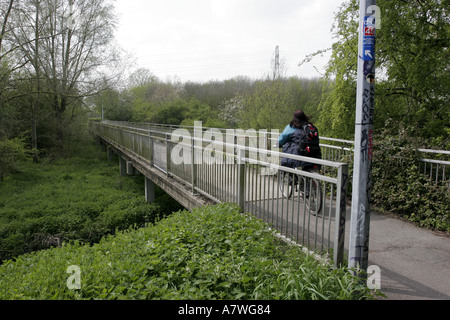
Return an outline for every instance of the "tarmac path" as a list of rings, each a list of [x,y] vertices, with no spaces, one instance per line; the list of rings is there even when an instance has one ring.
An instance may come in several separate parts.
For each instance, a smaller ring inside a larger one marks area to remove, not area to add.
[[[371,218],[371,223],[369,249],[369,265],[378,265],[381,270],[381,290],[389,300],[450,300],[450,237],[417,227],[413,224],[390,215],[383,215],[372,211]]]

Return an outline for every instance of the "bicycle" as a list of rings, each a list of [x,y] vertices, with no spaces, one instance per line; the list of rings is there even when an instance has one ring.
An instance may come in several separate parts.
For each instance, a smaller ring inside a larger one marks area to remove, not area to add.
[[[300,198],[305,201],[306,206],[312,215],[315,215],[320,213],[322,209],[322,190],[321,183],[318,179],[314,179],[308,178],[304,176],[296,175],[280,170],[278,173],[278,183],[281,193],[284,198],[289,199],[293,196],[294,190],[299,193]]]

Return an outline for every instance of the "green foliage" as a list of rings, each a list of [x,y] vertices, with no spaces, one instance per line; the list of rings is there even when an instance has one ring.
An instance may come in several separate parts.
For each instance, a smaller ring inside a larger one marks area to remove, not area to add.
[[[112,90],[104,92],[101,97],[93,99],[98,111],[104,106],[105,118],[110,120],[157,123],[175,125],[193,126],[195,121],[201,121],[204,127],[229,128],[282,129],[290,122],[293,112],[298,109],[302,109],[309,115],[319,117],[317,106],[320,100],[323,88],[327,86],[327,82],[317,79],[304,79],[295,77],[287,78],[281,78],[275,81],[262,79],[255,81],[241,77],[223,81],[213,81],[201,84],[188,82],[184,84],[165,83],[141,70],[137,73],[138,78],[131,81],[129,88],[121,92]]]
[[[331,84],[324,91],[319,106],[320,116],[317,124],[319,128],[322,128],[321,136],[338,137],[341,139],[351,139],[354,135],[354,131],[356,99],[356,81],[358,49],[358,38],[357,34],[359,14],[359,1],[351,0],[342,4],[335,16],[335,20],[333,25],[334,37],[336,41],[332,46],[332,53],[331,58],[327,66],[326,75]]]
[[[356,91],[356,82],[349,80],[344,80],[341,78],[335,81],[331,86],[330,91],[325,92],[320,103],[319,108],[320,116],[316,124],[320,131],[322,136],[331,137],[339,137],[339,139],[352,139],[355,131],[355,117],[356,95],[354,94]]]
[[[450,218],[448,212],[450,212],[450,195],[448,187],[445,183],[437,183],[424,174],[417,149],[422,147],[420,139],[409,137],[405,130],[398,136],[391,134],[389,130],[385,130],[374,140],[374,156],[372,172],[372,181],[371,204],[378,208],[395,214],[417,224],[418,226],[439,231],[450,232]],[[353,157],[342,160],[349,163],[349,183],[348,196],[352,194],[352,179]]]
[[[285,79],[259,81],[255,83],[253,91],[245,96],[243,100],[242,107],[239,114],[240,120],[236,125],[241,128],[264,129],[276,129],[283,130],[290,121],[295,110],[302,110],[310,116],[315,117],[319,114],[317,108],[323,88],[326,86],[326,82],[315,79],[303,79],[293,77]]]
[[[3,181],[4,177],[9,173],[13,172],[17,168],[17,164],[19,161],[23,161],[28,158],[30,153],[27,149],[25,139],[15,138],[16,139],[0,140],[0,180]]]
[[[195,98],[192,98],[187,101],[181,102],[179,103],[185,106],[186,113],[185,114],[185,118],[181,121],[180,125],[190,126],[194,126],[194,121],[201,121],[204,127],[211,127],[218,128],[227,127],[226,122],[219,117],[218,112],[214,111],[211,106]]]
[[[399,3],[386,0],[382,0],[377,4],[382,8],[383,24],[378,33],[380,49],[378,55],[382,67],[386,69],[387,85],[380,94],[390,95],[392,104],[403,109],[403,114],[399,115],[412,134],[420,134],[427,138],[435,138],[443,134],[443,129],[448,126],[449,107],[448,102],[448,92],[450,85],[450,75],[448,71],[450,55],[448,48],[450,44],[450,26],[449,22],[450,14],[448,2],[439,0],[423,1],[417,0]]]
[[[376,60],[377,68],[375,119],[375,127],[381,129],[385,128],[390,130],[392,134],[398,134],[398,126],[386,127],[386,119],[393,119],[407,129],[409,136],[419,135],[428,140],[433,145],[444,149],[448,143],[449,118],[448,91],[450,84],[450,75],[448,71],[450,31],[448,1],[399,1],[379,0],[377,4],[381,10],[381,29],[377,30]],[[320,124],[326,128],[324,135],[350,139],[353,135],[355,107],[356,107],[356,76],[358,55],[359,0],[347,0],[340,8],[335,17],[334,32],[336,41],[333,45],[333,53],[327,69],[327,76],[333,83],[330,91],[325,92],[320,108],[321,112]]]
[[[292,120],[286,117],[288,115],[292,117],[293,112],[296,110],[292,95],[287,86],[281,81],[266,81],[264,82],[258,82],[255,87],[253,94],[248,96],[246,100],[245,107],[242,114],[242,120],[243,127],[259,130],[260,129],[268,129],[283,128]]]
[[[277,300],[362,299],[371,297],[370,292],[345,269],[331,269],[303,253],[299,248],[281,241],[260,221],[241,214],[236,206],[224,204],[190,211],[181,211],[154,225],[137,230],[120,232],[113,237],[104,238],[101,242],[92,246],[82,245],[78,243],[66,244],[61,249],[53,249],[21,257],[15,262],[8,262],[0,267],[0,299],[113,299],[140,300],[145,299],[184,300]],[[69,290],[66,285],[69,276],[66,272],[70,265],[80,266],[81,274],[81,289]]]
[[[98,107],[98,114],[102,115],[101,114],[103,109],[104,118],[109,120],[116,121],[130,121],[132,118],[132,110],[128,106],[125,99],[116,91],[111,89],[103,92],[101,94],[94,98],[94,101]]]
[[[393,136],[386,132],[378,140],[375,145],[375,159],[373,167],[373,184],[372,200],[375,205],[384,209],[395,213],[423,227],[446,232],[450,232],[450,196],[447,185],[433,182],[421,172],[419,155],[416,150],[420,145],[417,140],[404,134],[400,136]]]
[[[228,80],[220,81],[210,81],[206,83],[198,83],[188,82],[184,84],[181,96],[182,99],[188,100],[192,98],[201,101],[210,106],[213,111],[220,112],[222,104],[226,101],[228,101],[238,96],[242,96],[251,93],[253,89],[255,81],[245,77],[239,76]]]
[[[20,166],[21,172],[13,175],[0,184],[0,261],[30,252],[60,245],[65,241],[72,241],[76,240],[88,243],[98,242],[105,234],[113,234],[117,230],[123,230],[134,226],[141,227],[162,217],[169,212],[160,208],[159,201],[154,204],[146,204],[143,195],[144,182],[142,177],[134,177],[120,178],[116,163],[105,162],[105,155],[91,143],[85,146],[86,150],[77,157],[67,160],[59,160],[52,163],[33,164],[29,162]]]

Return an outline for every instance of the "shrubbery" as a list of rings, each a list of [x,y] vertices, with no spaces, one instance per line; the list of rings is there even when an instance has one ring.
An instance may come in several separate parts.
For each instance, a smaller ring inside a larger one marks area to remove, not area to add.
[[[447,185],[431,181],[422,171],[420,164],[420,153],[416,150],[421,147],[416,139],[406,136],[393,136],[384,132],[375,140],[372,176],[373,185],[371,197],[371,203],[378,208],[395,214],[417,224],[419,226],[439,231],[450,232],[450,193]],[[345,161],[350,163],[350,169],[352,168],[353,158],[346,158]],[[351,196],[352,178],[350,180],[348,195]],[[352,176],[352,169],[349,174]]]
[[[16,170],[16,166],[17,162],[27,159],[30,155],[32,153],[27,151],[25,139],[19,138],[14,139],[6,139],[0,140],[0,181],[3,181],[4,177],[8,174]]]
[[[376,206],[404,217],[420,226],[441,231],[450,232],[450,193],[447,185],[433,182],[425,175],[419,167],[420,163],[420,155],[416,149],[420,147],[415,139],[405,136],[396,136],[382,135],[376,143],[373,177],[374,185],[372,199]]]
[[[345,269],[333,269],[304,254],[297,246],[290,245],[275,237],[262,221],[240,214],[237,206],[224,204],[191,211],[181,211],[155,224],[136,230],[128,230],[103,239],[97,244],[90,246],[77,243],[66,244],[61,248],[48,250],[19,257],[16,262],[6,262],[0,269],[0,299],[149,299],[222,300],[331,299],[356,299],[371,298],[370,292]],[[65,285],[70,275],[66,273],[69,266],[79,266],[81,273],[81,289],[71,290]]]
[[[158,204],[146,204],[144,197],[144,184],[143,177],[120,177],[117,162],[107,163],[104,155],[99,150],[88,146],[88,151],[79,158],[59,160],[51,164],[38,164],[26,163],[21,166],[22,171],[0,183],[0,262],[25,253],[61,245],[65,241],[79,241],[91,244],[97,242],[106,234],[112,234],[117,230],[127,229],[131,226],[141,227],[158,219],[169,213]]]

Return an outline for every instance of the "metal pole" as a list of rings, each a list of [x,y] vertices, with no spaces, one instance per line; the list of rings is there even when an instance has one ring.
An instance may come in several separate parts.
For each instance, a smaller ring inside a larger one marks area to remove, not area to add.
[[[170,139],[169,134],[166,134],[166,172],[168,178],[170,176],[171,164],[170,149],[170,145],[169,143]]]
[[[191,169],[192,187],[192,193],[195,194],[195,189],[197,186],[197,167],[195,159],[195,137],[191,139]]]
[[[344,164],[338,168],[338,179],[336,201],[340,201],[336,205],[335,233],[334,250],[334,263],[336,267],[342,266],[344,259],[344,247],[345,237],[346,211],[347,185],[348,187],[348,164]]]
[[[237,190],[237,194],[238,204],[240,208],[241,212],[245,212],[245,191],[246,187],[245,178],[246,174],[245,161],[245,148],[239,147],[238,148],[237,155],[238,155],[237,159],[238,163],[238,173]]]
[[[376,29],[379,25],[380,14],[375,0],[360,0],[360,17],[358,63],[357,96],[355,131],[355,146],[353,186],[349,250],[349,268],[353,269],[354,274],[364,277],[368,266],[370,219],[370,201],[372,185],[372,170],[374,131],[373,132],[375,91],[374,85],[375,79],[375,51]]]

